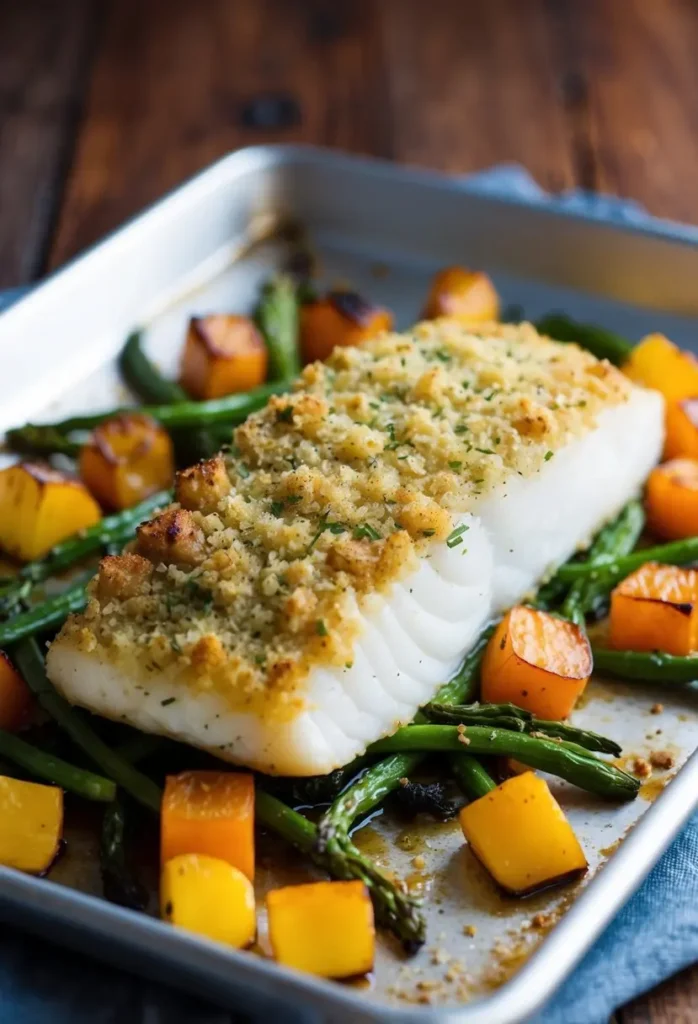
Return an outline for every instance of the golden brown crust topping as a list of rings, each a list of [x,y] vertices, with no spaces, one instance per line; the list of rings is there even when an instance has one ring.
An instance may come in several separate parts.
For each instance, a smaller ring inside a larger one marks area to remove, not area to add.
[[[107,614],[97,587],[84,616],[70,621],[64,632],[85,647],[99,646],[121,660],[146,649],[151,663],[192,685],[215,686],[239,704],[261,699],[289,708],[298,703],[298,686],[315,663],[340,666],[350,661],[365,599],[412,571],[431,543],[445,540],[453,526],[453,515],[469,511],[515,474],[527,477],[539,472],[556,451],[594,427],[602,410],[627,399],[631,386],[621,373],[573,345],[562,345],[540,337],[530,325],[488,325],[477,331],[449,319],[419,325],[407,334],[384,334],[357,347],[337,347],[328,361],[307,366],[291,394],[274,398],[236,430],[233,450],[178,475],[176,505],[139,529],[137,551],[156,565],[143,596],[118,603],[111,597]]]
[[[139,553],[153,563],[194,567],[203,561],[206,552],[204,532],[198,527],[191,513],[185,509],[170,508],[139,527],[137,531],[137,548]]]
[[[128,553],[116,556],[106,556],[100,561],[97,589],[97,594],[100,600],[106,602],[114,600],[119,601],[134,597],[145,592],[148,583],[153,573],[153,563],[137,554]]]
[[[219,454],[177,473],[175,480],[175,492],[176,500],[184,509],[206,513],[215,511],[219,501],[230,491],[230,481],[222,455]]]

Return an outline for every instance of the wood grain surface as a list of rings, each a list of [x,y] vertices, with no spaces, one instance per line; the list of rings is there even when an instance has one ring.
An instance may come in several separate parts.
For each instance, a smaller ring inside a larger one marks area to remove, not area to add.
[[[310,142],[463,173],[503,161],[521,161],[545,188],[556,190],[577,186],[633,197],[657,214],[698,223],[698,4],[693,0],[201,0],[61,0],[0,0],[0,287],[30,281],[70,257],[214,159],[239,146],[273,141]],[[698,972],[695,968],[618,1013],[621,1024],[698,1022]]]

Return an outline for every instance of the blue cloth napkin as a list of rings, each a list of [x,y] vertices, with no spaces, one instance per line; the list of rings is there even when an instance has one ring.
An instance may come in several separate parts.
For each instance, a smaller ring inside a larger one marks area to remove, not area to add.
[[[535,1017],[535,1024],[606,1024],[615,1009],[685,967],[698,961],[698,818],[697,814],[544,1010]],[[43,943],[4,931],[0,937],[0,1020],[21,1024],[132,1024],[223,1024],[240,1018],[106,966],[91,965]],[[598,220],[653,227],[671,237],[698,242],[698,228],[661,221],[651,217],[637,203],[575,190],[555,198],[545,193],[521,167],[504,165],[464,178],[463,188],[483,194],[513,196],[536,205],[556,206]],[[19,297],[21,290],[0,295],[0,308]]]

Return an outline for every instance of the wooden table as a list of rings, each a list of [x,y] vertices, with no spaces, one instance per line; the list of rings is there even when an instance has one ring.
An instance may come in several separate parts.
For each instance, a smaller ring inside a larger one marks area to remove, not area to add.
[[[0,4],[0,287],[31,281],[56,266],[217,157],[239,146],[269,141],[310,142],[463,173],[502,161],[521,161],[544,187],[555,190],[577,186],[634,197],[656,214],[698,223],[698,7],[693,0],[192,0],[7,0]],[[618,1014],[623,1023],[698,1021],[698,968],[666,984]]]

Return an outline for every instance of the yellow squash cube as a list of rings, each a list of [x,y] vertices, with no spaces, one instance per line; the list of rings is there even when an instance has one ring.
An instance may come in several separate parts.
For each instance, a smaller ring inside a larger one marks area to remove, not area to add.
[[[651,334],[642,339],[633,349],[629,358],[623,367],[625,374],[637,383],[660,391],[667,401],[681,401],[698,396],[698,361],[692,353],[680,349],[661,334]]]
[[[33,783],[0,776],[0,864],[33,874],[39,874],[48,870],[57,855],[62,834],[63,816],[63,791],[58,787]]]
[[[368,891],[361,881],[328,881],[287,887],[269,892],[267,896],[270,941],[275,959],[282,964],[326,978],[343,978],[367,973],[373,966],[375,947],[375,934],[373,908]]]
[[[162,870],[160,894],[161,915],[164,920],[195,933],[236,948],[244,948],[253,942],[256,932],[254,887],[245,875],[227,862],[213,857],[196,854],[185,854],[173,858],[166,862]]]
[[[129,413],[117,416],[104,422],[95,428],[88,443],[82,449],[79,462],[81,479],[106,509],[122,510],[133,506],[159,491],[170,487],[174,477],[174,458],[172,441],[166,430],[149,416]]]
[[[528,771],[509,779],[492,791],[462,809],[459,818],[464,835],[474,853],[501,887],[514,895],[522,895],[578,877],[586,871],[587,863],[584,853],[565,815],[543,779]]]
[[[100,507],[81,482],[42,464],[19,463],[0,471],[0,548],[16,558],[26,561],[38,559],[46,555],[54,545],[75,533],[98,522],[101,517]]]

